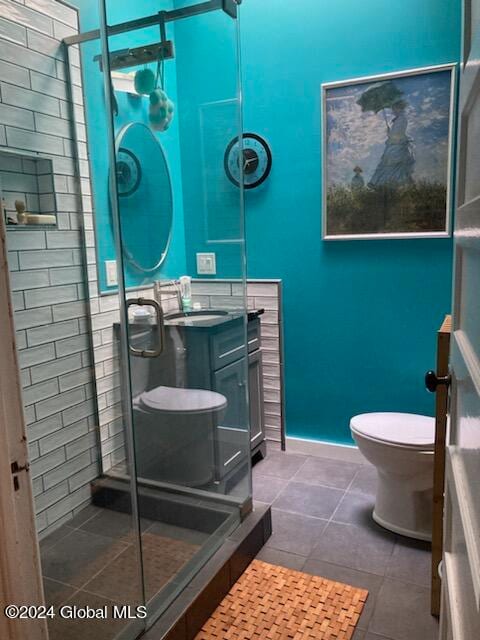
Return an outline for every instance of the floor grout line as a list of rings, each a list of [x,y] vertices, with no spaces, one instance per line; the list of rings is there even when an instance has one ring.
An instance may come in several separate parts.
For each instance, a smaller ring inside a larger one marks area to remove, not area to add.
[[[306,479],[297,479],[296,477],[303,467],[309,458],[314,459],[318,459],[313,456],[306,456],[307,458],[298,470],[294,474],[291,478],[286,478],[276,475],[266,473],[262,473],[258,470],[257,474],[266,478],[273,478],[286,481],[286,486],[279,491],[284,491],[291,482],[295,482],[312,486],[340,491],[349,492],[353,482],[362,469],[358,469],[346,489],[334,485],[330,485],[317,482],[312,482]],[[348,463],[351,464],[358,464],[358,466],[365,466],[358,463]],[[359,494],[364,495],[359,492]]]
[[[305,465],[310,458],[310,456],[306,456],[305,459],[297,470],[293,475],[288,481],[288,483],[293,480],[294,480],[300,471]]]
[[[119,552],[103,565],[103,567],[89,578],[79,589],[83,591],[87,584],[93,580],[108,567],[124,553],[130,546],[134,550],[134,545],[127,543],[121,542],[122,545],[126,545]]]
[[[79,531],[83,533],[94,537],[103,538],[106,540],[110,540],[114,543],[120,543],[123,547],[117,554],[108,561],[94,574],[80,586],[74,585],[53,579],[42,573],[43,577],[61,584],[64,584],[76,590],[67,600],[69,600],[80,591],[88,591],[85,588],[87,584],[95,578],[120,556],[124,552],[130,547],[134,548],[132,544],[120,538],[114,538],[100,534],[95,533],[81,528],[83,525],[100,516],[103,512],[101,509],[100,512],[94,514],[81,523],[81,525],[74,527],[68,527],[72,530],[49,547],[48,550],[53,550],[55,546],[66,538],[73,534],[74,531]],[[102,594],[95,594],[104,597]]]
[[[45,541],[49,538],[47,537],[40,541],[40,554],[44,553],[50,550],[60,542],[64,540],[67,537],[73,534],[76,529],[75,527],[70,527],[68,524],[63,525],[69,529],[69,530],[57,540],[51,544],[45,547]],[[52,534],[51,535],[57,531],[56,529]],[[42,544],[44,547],[42,550]]]
[[[393,534],[391,550],[385,557],[384,574],[378,574],[345,565],[318,559],[321,562],[345,570],[362,573],[378,579],[378,591],[374,596],[370,591],[370,596],[373,600],[371,615],[364,629],[357,628],[366,635],[370,634],[373,639],[384,640],[399,640],[396,633],[394,639],[380,634],[372,629],[372,623],[380,605],[378,598],[386,580],[413,587],[428,590],[427,585],[392,576],[386,575],[396,549],[401,542],[399,536]],[[308,560],[314,560],[312,554],[321,537],[332,522],[338,523],[334,519],[347,495],[357,495],[357,493],[351,489],[364,467],[360,467],[355,473],[343,493],[331,515],[328,519],[315,516],[303,512],[291,511],[287,509],[279,509],[272,504],[272,510],[288,513],[292,515],[307,517],[313,520],[320,520],[325,523],[325,527],[320,534],[311,552],[307,557],[272,547],[270,548],[289,555],[305,558],[301,569],[303,571]],[[287,490],[291,482],[300,482],[314,486],[339,489],[335,487],[310,483],[297,477],[306,462],[306,460],[287,482],[285,486],[280,493]],[[346,526],[353,526],[362,527],[362,523],[350,522],[338,522]],[[259,473],[267,478],[268,474],[262,474],[259,468]],[[368,495],[360,491],[358,495]],[[374,502],[375,498],[373,494],[371,497]]]
[[[45,575],[43,577],[54,582],[68,587],[72,589],[73,593],[62,602],[68,602],[75,598],[80,593],[88,593],[95,596],[104,598],[114,602],[110,596],[107,596],[98,591],[88,588],[88,585],[98,576],[109,567],[126,551],[130,548],[135,552],[135,545],[128,541],[128,537],[131,531],[124,533],[121,537],[115,538],[83,529],[81,527],[96,518],[102,515],[105,511],[101,510],[85,520],[78,527],[69,527],[70,531],[64,535],[48,548],[52,550],[55,545],[71,535],[77,530],[89,536],[110,540],[114,543],[121,544],[122,548],[113,556],[95,573],[79,586],[58,580]],[[152,520],[145,530],[140,531],[142,535],[152,528],[158,522]]]
[[[344,493],[342,497],[339,501],[330,518],[328,524],[330,524],[333,520],[333,519],[349,490],[352,485],[360,470],[357,470],[352,479],[345,490]]]
[[[332,521],[334,516],[353,483],[360,470],[359,468],[355,473],[352,479],[345,490],[337,487],[308,483],[304,483],[310,486],[316,486],[324,488],[333,489],[337,491],[341,491],[342,495],[333,512],[329,518],[321,518],[321,517],[303,513],[304,512],[293,511],[286,509],[282,509],[275,507],[272,500],[271,507],[277,510],[296,515],[300,515],[322,521],[327,523],[326,524],[325,528],[321,535],[322,535],[327,527]],[[275,501],[279,496],[282,493],[289,487],[290,482],[294,481],[296,473],[287,483],[285,486],[275,498]],[[354,523],[338,523],[341,524],[351,525]]]
[[[72,527],[75,529],[80,529],[81,527],[100,515],[102,512],[101,507],[97,507],[100,511],[93,514],[89,517],[86,518],[81,524],[76,526],[77,527]]]
[[[79,589],[78,586],[73,585],[69,583],[47,576],[42,576],[42,578],[63,586],[66,586],[76,591]]]
[[[320,521],[326,524],[329,522],[327,518],[322,518],[317,516],[311,515],[307,515],[301,512],[288,510],[289,509],[282,509],[275,507],[272,504],[272,509],[276,511],[280,511],[286,513],[290,514],[288,515],[300,516],[314,520]]]
[[[294,476],[291,479],[283,478],[279,476],[275,476],[270,474],[262,474],[258,473],[257,475],[259,475],[265,478],[269,478],[286,481],[287,484],[290,484],[290,482],[294,482],[298,484],[305,484],[309,486],[336,490],[343,491],[343,489],[332,485],[323,484],[316,482],[310,482],[307,480],[296,480]]]

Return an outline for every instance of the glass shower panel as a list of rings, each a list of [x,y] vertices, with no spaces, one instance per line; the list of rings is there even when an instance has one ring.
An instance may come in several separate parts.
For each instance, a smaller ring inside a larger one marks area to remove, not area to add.
[[[140,518],[145,524],[141,537],[145,594],[152,620],[180,592],[251,508],[250,440],[248,418],[248,362],[242,191],[222,174],[226,144],[241,133],[237,39],[238,22],[217,3],[205,3],[217,9],[200,16],[186,3],[161,2],[143,3],[138,28],[117,29],[118,2],[104,2],[103,51],[102,65],[107,102],[111,105],[110,122],[112,155],[108,171],[111,182],[109,209],[103,244],[97,247],[98,278],[104,303],[117,288],[107,263],[116,260],[118,281],[125,281],[128,321],[114,326],[119,345],[125,339],[128,355],[120,349],[120,373],[125,391],[129,388],[133,419],[134,463],[127,457],[108,468],[108,481],[122,483],[136,473]],[[197,273],[196,253],[216,252],[216,274],[206,282]],[[197,93],[199,68],[209,84]],[[215,60],[222,59],[222,77],[215,75]],[[211,38],[215,42],[213,51],[206,45]],[[109,247],[105,241],[109,232],[113,239]],[[153,25],[142,19],[151,14]],[[207,154],[207,137],[213,142]]]
[[[250,451],[248,401],[248,385],[249,353],[241,347],[240,334],[244,331],[251,337],[258,329],[259,320],[247,321],[243,190],[229,180],[226,168],[230,148],[239,140],[242,127],[239,73],[238,20],[233,19],[224,11],[198,14],[194,19],[176,21],[175,26],[177,77],[180,112],[183,201],[187,266],[199,278],[194,287],[198,304],[225,313],[242,315],[243,325],[235,339],[232,324],[231,331],[218,332],[218,358],[210,362],[214,388],[228,400],[225,411],[219,423],[216,441],[217,481],[213,488],[219,493],[247,504],[251,496],[249,455]],[[215,259],[215,275],[202,275],[197,263],[198,254],[214,255]],[[252,340],[245,339],[245,344],[253,344]],[[176,3],[184,8],[188,3]]]
[[[123,405],[117,381],[120,359],[114,341],[113,313],[119,322],[119,292],[106,304],[99,300],[94,260],[95,238],[92,231],[89,177],[85,140],[85,122],[79,49],[71,46],[68,57],[71,82],[62,99],[62,120],[58,119],[62,155],[57,145],[55,155],[39,155],[7,147],[0,151],[1,212],[6,231],[19,364],[21,371],[24,410],[45,600],[46,604],[55,607],[55,617],[47,616],[49,640],[94,638],[112,640],[121,634],[124,640],[136,638],[145,625],[145,619],[113,618],[113,607],[131,606],[130,616],[144,601],[140,540],[136,507],[136,479],[133,462],[129,403]],[[89,83],[88,99],[97,103],[90,139],[98,144],[90,147],[94,170],[103,162],[99,154],[108,144],[103,127],[97,127],[103,102],[102,74],[93,57],[100,52],[99,41],[82,45]],[[51,213],[37,224],[21,225],[13,217],[16,207],[33,211],[37,202],[50,203]],[[129,470],[120,488],[108,481],[108,469],[125,460]],[[74,607],[82,611],[106,608],[107,617],[80,618],[73,615]],[[77,137],[79,157],[76,163],[70,145],[74,129]],[[80,213],[77,195],[84,195],[84,213]]]
[[[139,518],[136,476],[134,464],[130,390],[124,377],[120,375],[126,341],[119,340],[119,327],[125,325],[125,284],[121,278],[116,277],[116,290],[107,298],[100,298],[101,283],[99,277],[101,266],[98,262],[99,244],[103,241],[107,228],[112,238],[116,235],[113,225],[96,212],[109,211],[109,136],[105,124],[108,118],[107,103],[104,90],[104,76],[101,65],[101,42],[98,38],[68,48],[68,65],[73,107],[73,116],[78,157],[79,191],[82,198],[83,212],[82,235],[86,273],[85,294],[89,302],[92,355],[91,363],[94,376],[93,394],[98,414],[98,476],[91,481],[93,508],[98,514],[82,526],[90,532],[116,542],[117,546],[102,569],[87,587],[109,606],[129,607],[127,614],[113,620],[110,612],[108,620],[97,629],[97,623],[92,623],[92,633],[107,638],[135,639],[146,626],[144,613],[136,608],[145,606],[143,567],[141,557],[140,533],[146,524]],[[121,463],[129,470],[121,483],[114,483],[109,472]],[[122,255],[112,240],[112,260],[121,264]]]

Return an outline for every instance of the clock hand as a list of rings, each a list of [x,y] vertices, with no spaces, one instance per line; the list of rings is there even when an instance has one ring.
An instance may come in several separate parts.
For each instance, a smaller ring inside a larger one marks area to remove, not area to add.
[[[245,168],[251,163],[256,161],[258,159],[254,158],[249,158],[251,159],[245,159],[244,164],[244,168]]]

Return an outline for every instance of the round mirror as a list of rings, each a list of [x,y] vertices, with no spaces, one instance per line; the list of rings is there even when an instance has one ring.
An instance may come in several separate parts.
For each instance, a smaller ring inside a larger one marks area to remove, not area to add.
[[[170,239],[173,214],[173,203],[170,176],[164,152],[154,133],[143,123],[136,122],[129,124],[120,130],[116,139],[116,168],[120,223],[124,255],[133,267],[142,272],[153,272],[160,266],[166,256]]]

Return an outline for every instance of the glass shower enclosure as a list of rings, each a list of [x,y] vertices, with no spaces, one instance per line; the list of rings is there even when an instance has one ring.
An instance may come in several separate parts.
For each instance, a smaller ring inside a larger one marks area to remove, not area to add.
[[[198,3],[168,0],[126,4],[105,0],[99,2],[99,29],[66,39],[84,205],[92,187],[93,211],[84,206],[84,231],[90,311],[95,400],[98,408],[99,474],[92,482],[91,510],[76,522],[78,530],[103,537],[101,554],[93,547],[83,567],[70,566],[68,581],[79,588],[70,598],[78,606],[103,601],[130,608],[132,619],[89,621],[89,637],[133,639],[158,618],[252,508],[248,403],[248,338],[252,328],[247,311],[242,188],[229,182],[224,171],[224,152],[233,139],[241,139],[241,100],[238,43],[238,5],[234,0],[213,0]],[[86,632],[87,628],[59,620],[48,623],[51,638]],[[52,546],[47,562],[69,562],[66,550],[60,559]]]

